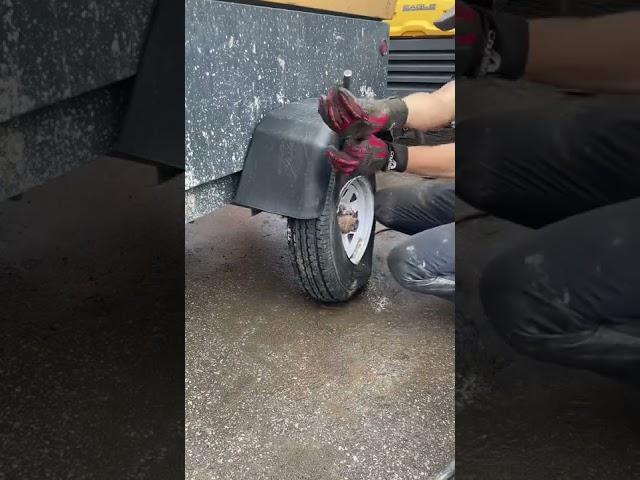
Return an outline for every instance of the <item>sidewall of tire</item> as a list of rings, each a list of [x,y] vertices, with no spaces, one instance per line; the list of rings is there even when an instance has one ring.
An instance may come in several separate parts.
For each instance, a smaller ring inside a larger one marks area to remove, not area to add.
[[[368,282],[372,269],[373,253],[375,230],[375,218],[372,226],[367,248],[360,261],[356,264],[352,263],[347,255],[342,242],[342,237],[337,220],[337,209],[340,191],[347,182],[356,177],[344,175],[337,175],[333,184],[333,191],[329,191],[326,195],[332,195],[333,202],[326,202],[323,215],[330,215],[330,220],[329,224],[331,229],[332,247],[336,277],[341,285],[344,292],[342,300],[348,300]],[[367,176],[366,178],[371,188],[373,194],[375,194],[375,176]]]

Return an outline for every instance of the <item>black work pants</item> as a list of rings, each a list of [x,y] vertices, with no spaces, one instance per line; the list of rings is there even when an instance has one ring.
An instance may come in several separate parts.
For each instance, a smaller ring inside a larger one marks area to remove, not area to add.
[[[376,219],[385,226],[412,236],[392,249],[388,257],[388,265],[393,276],[403,286],[411,290],[444,298],[452,299],[455,292],[455,232],[454,215],[455,193],[454,183],[429,180],[423,180],[414,184],[398,186],[380,190],[376,195]]]
[[[535,109],[470,120],[457,124],[460,143],[457,153],[457,193],[468,203],[491,214],[537,230],[525,240],[513,245],[490,262],[481,279],[480,290],[482,303],[490,321],[511,345],[521,352],[535,358],[622,377],[637,377],[640,372],[640,215],[640,102],[631,96],[619,101],[579,100],[561,110]]]

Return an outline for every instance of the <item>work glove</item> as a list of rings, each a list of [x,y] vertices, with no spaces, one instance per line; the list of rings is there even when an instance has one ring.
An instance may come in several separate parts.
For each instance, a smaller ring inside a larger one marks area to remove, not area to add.
[[[491,74],[511,79],[516,79],[522,76],[526,67],[529,45],[529,34],[528,23],[524,18],[506,13],[493,12],[477,7],[472,7],[462,1],[456,1],[456,73],[463,76],[474,77]]]
[[[368,176],[378,170],[402,172],[406,170],[408,159],[408,147],[383,141],[373,134],[364,140],[358,141],[354,138],[349,138],[345,143],[343,149],[339,150],[332,146],[327,151],[331,164],[336,171],[350,175],[357,171]]]
[[[369,136],[385,130],[389,130],[395,126],[405,126],[408,114],[408,110],[404,101],[399,98],[391,98],[378,100],[364,99],[358,99],[347,89],[340,87],[332,87],[326,96],[320,96],[318,110],[325,123],[334,131],[342,137],[354,138],[358,143],[366,140]]]

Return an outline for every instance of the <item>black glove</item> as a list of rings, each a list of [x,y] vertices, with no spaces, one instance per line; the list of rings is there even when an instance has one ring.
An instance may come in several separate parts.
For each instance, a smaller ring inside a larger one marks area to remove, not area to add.
[[[348,139],[345,144],[342,150],[338,150],[334,147],[329,147],[328,154],[332,165],[335,170],[347,174],[351,174],[356,171],[366,174],[370,174],[378,170],[402,172],[406,170],[408,161],[408,147],[402,145],[385,142],[374,135],[370,135],[368,139],[361,141],[357,141],[354,139]]]
[[[395,126],[404,126],[408,115],[408,107],[401,98],[391,98],[376,100],[356,98],[349,90],[341,87],[332,87],[326,96],[320,96],[318,110],[325,123],[340,136],[353,138],[360,142],[366,140],[370,135],[387,130]]]
[[[529,34],[528,23],[524,18],[505,13],[492,12],[476,7],[472,7],[461,1],[456,1],[456,73],[463,76],[474,77],[491,74],[513,79],[520,78],[523,74],[526,66],[529,46]]]

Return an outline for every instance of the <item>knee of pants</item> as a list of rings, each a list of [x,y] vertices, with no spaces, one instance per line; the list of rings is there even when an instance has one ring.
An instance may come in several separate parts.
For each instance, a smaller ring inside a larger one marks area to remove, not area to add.
[[[562,305],[549,299],[547,287],[543,281],[539,282],[529,274],[525,268],[524,258],[518,255],[510,256],[497,256],[488,264],[480,279],[480,299],[487,317],[498,333],[519,353],[541,360],[550,360],[555,357],[562,357],[565,343],[569,338],[577,333],[587,331],[588,327],[580,320],[571,317],[576,314]]]
[[[527,328],[526,321],[523,315],[526,301],[519,292],[510,282],[514,280],[510,278],[509,268],[504,261],[498,258],[490,262],[481,276],[479,285],[480,299],[485,313],[498,334],[513,348],[521,354],[530,355],[531,341],[535,342],[535,335],[528,337],[522,334],[522,330]]]
[[[409,281],[409,262],[406,253],[402,247],[394,247],[388,255],[387,262],[389,269],[396,281],[406,288]]]
[[[431,271],[422,264],[417,264],[414,257],[407,250],[407,245],[400,245],[391,250],[387,260],[390,271],[395,280],[402,286],[407,289],[421,293],[428,294],[448,299],[452,299],[455,294],[455,280],[449,275],[441,274]]]
[[[480,286],[481,301],[489,320],[504,339],[519,353],[537,360],[590,370],[605,375],[623,379],[638,378],[637,374],[640,363],[640,339],[632,333],[600,323],[597,316],[575,310],[553,295],[553,290],[544,287],[540,290],[532,287],[531,278],[517,272],[517,262],[502,262],[498,260],[491,264],[481,279]]]
[[[387,227],[392,228],[392,227],[396,221],[396,202],[393,196],[393,191],[390,189],[384,189],[377,192],[375,196],[375,216],[376,220]]]

